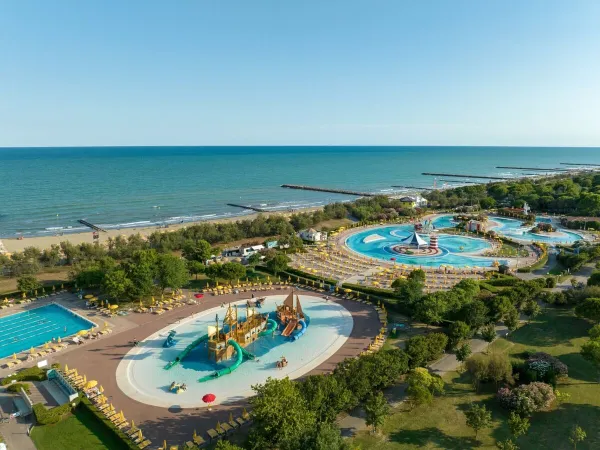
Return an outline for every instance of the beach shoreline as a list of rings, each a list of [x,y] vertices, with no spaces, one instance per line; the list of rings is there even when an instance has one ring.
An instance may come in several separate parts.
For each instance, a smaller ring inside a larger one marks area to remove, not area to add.
[[[281,211],[254,213],[245,215],[174,224],[170,224],[167,228],[159,224],[136,228],[109,229],[104,232],[99,232],[99,238],[97,241],[102,245],[106,245],[109,238],[114,238],[120,236],[129,236],[139,234],[146,237],[157,231],[161,231],[166,233],[175,231],[197,225],[210,223],[214,224],[219,223],[228,223],[254,219],[261,215],[266,217],[273,216],[281,216],[288,217],[293,214],[315,212],[313,211],[322,210],[324,206],[300,208],[291,211]],[[0,238],[0,254],[3,251],[9,254],[22,251],[27,247],[36,247],[42,250],[49,248],[54,244],[57,245],[64,241],[77,245],[84,243],[94,243],[93,235],[94,231],[91,229],[86,232],[68,233],[60,235],[37,236],[25,237],[23,239],[13,238]]]

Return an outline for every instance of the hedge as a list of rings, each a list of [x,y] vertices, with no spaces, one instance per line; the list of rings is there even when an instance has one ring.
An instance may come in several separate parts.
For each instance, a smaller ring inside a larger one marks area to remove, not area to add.
[[[30,391],[30,387],[29,383],[12,383],[7,386],[6,390],[9,392],[16,393],[20,393],[20,389],[23,388],[26,393],[28,394],[32,393]]]
[[[412,316],[412,312],[405,303],[401,302],[394,294],[393,291],[384,289],[352,284],[349,283],[345,283],[341,286],[346,289],[350,289],[353,291],[362,293],[370,296],[369,301],[374,304],[378,300],[385,304],[388,308],[396,311],[404,315]]]
[[[296,277],[304,278],[308,280],[313,280],[318,282],[328,284],[333,286],[337,285],[338,281],[333,279],[330,279],[303,272],[294,268],[288,267],[286,270],[277,274],[281,279],[285,280],[288,276],[292,278],[293,281],[295,276]],[[256,270],[269,274],[274,275],[274,273],[264,266],[259,266]]]
[[[492,285],[488,282],[486,281],[480,281],[479,284],[480,288],[488,291],[492,293],[498,293],[502,290],[499,287]]]
[[[519,268],[518,269],[517,271],[521,273],[526,273],[543,268],[546,264],[548,260],[548,254],[544,253],[540,259],[532,265]]]
[[[71,406],[74,402],[76,407],[80,400],[79,398],[72,401],[56,407],[50,409],[46,409],[41,403],[35,404],[33,406],[33,412],[35,416],[37,424],[42,425],[46,425],[53,424],[57,423],[63,419],[67,414],[71,412]]]
[[[79,406],[85,408],[95,416],[106,427],[108,432],[113,434],[115,437],[123,442],[123,449],[138,450],[138,446],[136,445],[120,430],[93,405],[89,399],[82,395]]]
[[[4,386],[9,384],[13,382],[13,380],[18,381],[43,381],[47,379],[46,371],[36,366],[24,369],[17,373],[8,377],[3,378],[0,382],[0,385]]]
[[[508,277],[504,278],[496,278],[490,279],[485,281],[485,283],[491,286],[501,287],[512,286],[516,285],[520,280],[518,278],[514,277]]]

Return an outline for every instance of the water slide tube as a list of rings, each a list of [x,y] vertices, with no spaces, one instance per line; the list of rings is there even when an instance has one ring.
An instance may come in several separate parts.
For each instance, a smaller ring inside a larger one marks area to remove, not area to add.
[[[307,327],[306,321],[301,319],[301,320],[297,321],[301,328],[300,329],[295,331],[293,335],[291,336],[291,340],[294,341],[298,340],[306,331]]]
[[[208,340],[209,336],[206,334],[195,340],[190,344],[172,361],[167,364],[164,368],[166,370],[170,369],[181,362],[195,347],[204,342]]]
[[[258,334],[259,338],[261,336],[268,335],[272,333],[277,329],[278,325],[276,321],[268,318],[266,328]]]
[[[233,365],[229,367],[219,370],[207,376],[198,379],[198,382],[203,382],[211,380],[231,373],[237,369],[243,362],[244,356],[250,359],[255,359],[255,356],[241,347],[235,340],[231,339],[227,341],[227,344],[233,346],[236,352],[236,359]]]

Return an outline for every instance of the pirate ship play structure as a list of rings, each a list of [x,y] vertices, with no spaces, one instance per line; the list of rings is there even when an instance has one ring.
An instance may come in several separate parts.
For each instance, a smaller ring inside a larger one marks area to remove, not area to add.
[[[258,313],[248,300],[246,304],[246,312],[245,317],[239,318],[237,305],[229,305],[224,318],[220,324],[218,314],[215,318],[215,325],[208,325],[208,333],[196,339],[190,344],[172,361],[165,366],[165,371],[170,369],[181,362],[194,348],[203,343],[207,343],[207,356],[210,361],[217,363],[227,360],[235,356],[235,362],[228,367],[216,371],[197,380],[203,382],[234,372],[246,359],[253,360],[257,358],[245,348],[263,336],[273,335],[280,323],[282,327],[281,335],[294,341],[300,338],[306,331],[308,324],[308,318],[304,313],[298,296],[292,291],[280,306],[276,307],[275,315],[277,321],[270,319],[268,313]],[[276,367],[285,367],[286,362]]]
[[[306,332],[307,324],[307,318],[303,312],[298,294],[297,296],[293,290],[284,301],[282,305],[276,307],[276,315],[277,319],[283,326],[282,336],[287,337],[291,336],[292,340],[297,340]],[[294,303],[294,295],[295,297],[295,306]]]

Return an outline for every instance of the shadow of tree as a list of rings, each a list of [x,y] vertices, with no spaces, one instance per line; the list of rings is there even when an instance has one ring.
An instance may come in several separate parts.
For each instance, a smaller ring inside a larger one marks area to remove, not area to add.
[[[476,448],[479,442],[473,437],[457,437],[448,435],[436,428],[430,427],[417,430],[403,430],[389,434],[389,440],[399,444],[408,444],[420,447],[429,447],[433,444],[437,447],[445,449],[459,449],[463,450],[469,448]]]
[[[550,347],[558,344],[569,345],[569,341],[586,335],[591,325],[584,320],[574,316],[568,311],[561,311],[553,310],[551,314],[545,315],[542,320],[536,321],[520,328],[510,335],[510,341],[526,346]]]
[[[569,370],[569,378],[594,383],[598,381],[596,374],[597,372],[594,366],[583,358],[580,353],[576,352],[565,354],[558,356],[559,360],[568,366]]]

